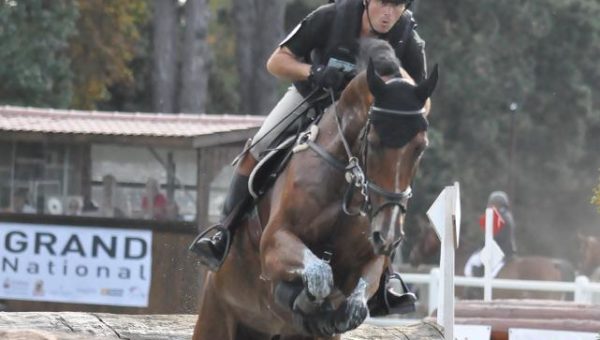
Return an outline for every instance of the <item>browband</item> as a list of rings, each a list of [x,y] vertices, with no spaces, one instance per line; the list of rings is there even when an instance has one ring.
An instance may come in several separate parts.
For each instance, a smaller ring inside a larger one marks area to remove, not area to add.
[[[374,106],[372,106],[370,110],[372,113],[372,111],[376,111],[386,113],[402,115],[421,115],[425,113],[426,112],[425,107],[422,108],[418,110],[407,111],[401,110],[396,110],[386,109]]]

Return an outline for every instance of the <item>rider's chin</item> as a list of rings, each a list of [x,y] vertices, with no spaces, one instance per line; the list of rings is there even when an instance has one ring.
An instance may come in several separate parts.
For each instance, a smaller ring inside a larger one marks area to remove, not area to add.
[[[380,22],[378,26],[379,26],[377,30],[382,33],[387,33],[391,27],[388,22],[383,21],[381,22]]]

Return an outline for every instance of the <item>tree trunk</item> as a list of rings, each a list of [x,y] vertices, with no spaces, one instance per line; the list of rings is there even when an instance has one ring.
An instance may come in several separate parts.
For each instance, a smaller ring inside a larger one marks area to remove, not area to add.
[[[208,74],[210,59],[210,51],[206,40],[207,36],[208,20],[209,15],[206,0],[187,0],[185,7],[185,26],[184,41],[182,49],[182,85],[179,105],[181,112],[198,113],[205,112],[207,92]]]
[[[153,56],[153,103],[154,111],[171,113],[175,111],[176,76],[177,64],[177,0],[154,0],[153,31],[153,39],[154,45]]]
[[[263,115],[267,114],[277,101],[277,79],[266,71],[266,61],[279,42],[283,39],[284,16],[286,1],[258,0],[233,0],[233,11],[236,39],[236,61],[238,69],[239,79],[240,105],[239,112],[244,114]]]

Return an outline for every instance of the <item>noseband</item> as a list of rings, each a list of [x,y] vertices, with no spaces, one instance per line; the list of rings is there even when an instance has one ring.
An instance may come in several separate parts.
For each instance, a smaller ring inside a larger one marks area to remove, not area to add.
[[[413,111],[401,111],[378,108],[372,105],[369,110],[369,117],[365,125],[361,130],[359,140],[362,159],[362,167],[360,159],[352,154],[348,143],[343,133],[340,117],[335,108],[335,116],[339,134],[343,143],[348,159],[346,164],[336,158],[322,147],[309,138],[303,138],[299,143],[305,143],[316,153],[335,168],[343,172],[348,186],[345,193],[342,208],[347,215],[354,216],[359,215],[368,216],[370,222],[372,222],[376,215],[384,209],[390,206],[397,206],[401,209],[402,213],[406,213],[408,200],[412,197],[412,190],[410,186],[404,191],[400,192],[394,192],[383,189],[372,181],[368,179],[367,172],[367,136],[372,125],[371,116],[374,113],[389,113],[414,116],[415,115],[421,115],[425,112],[424,108]],[[363,202],[358,210],[351,211],[349,207],[356,189],[360,190]],[[371,196],[378,195],[384,198],[384,202],[377,207],[373,206]]]

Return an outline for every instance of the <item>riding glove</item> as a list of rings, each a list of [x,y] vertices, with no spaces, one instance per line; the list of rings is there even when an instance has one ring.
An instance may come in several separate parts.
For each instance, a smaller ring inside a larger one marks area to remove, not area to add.
[[[347,81],[347,77],[345,72],[340,68],[329,66],[314,64],[316,65],[312,65],[309,77],[309,81],[320,88],[329,89],[336,91],[342,90]]]

